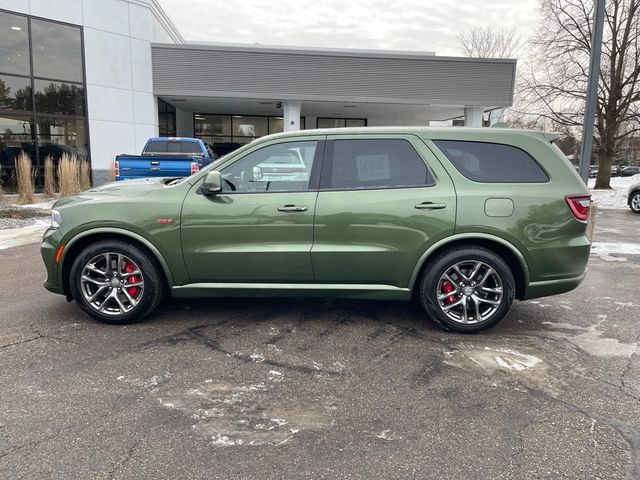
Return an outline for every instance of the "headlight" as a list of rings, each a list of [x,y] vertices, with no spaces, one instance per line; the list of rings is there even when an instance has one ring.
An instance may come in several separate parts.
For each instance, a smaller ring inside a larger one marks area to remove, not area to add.
[[[62,225],[63,221],[63,220],[62,216],[58,210],[52,210],[51,215],[51,227],[54,228],[58,228]]]

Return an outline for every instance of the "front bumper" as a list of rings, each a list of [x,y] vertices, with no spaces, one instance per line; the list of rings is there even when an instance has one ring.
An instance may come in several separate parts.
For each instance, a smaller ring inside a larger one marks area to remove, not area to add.
[[[47,277],[43,285],[45,289],[53,293],[61,294],[65,293],[59,279],[59,273],[58,264],[55,259],[56,253],[59,247],[62,235],[58,229],[49,228],[44,234],[42,240],[40,248],[41,255],[47,272]]]

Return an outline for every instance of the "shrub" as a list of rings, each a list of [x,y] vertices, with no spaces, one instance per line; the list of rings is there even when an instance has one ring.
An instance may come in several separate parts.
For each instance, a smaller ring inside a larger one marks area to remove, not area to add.
[[[44,164],[44,194],[50,197],[54,196],[56,190],[55,181],[55,177],[53,159],[49,154],[45,159]]]
[[[83,191],[87,190],[91,188],[91,178],[90,165],[87,160],[79,160],[80,167],[79,172],[79,179],[80,189]]]
[[[108,181],[111,182],[115,182],[116,178],[115,162],[111,162],[110,167],[108,178]]]
[[[34,203],[34,193],[35,173],[33,169],[31,159],[25,152],[21,152],[18,157],[15,163],[16,170],[17,190],[19,196],[18,203],[23,204],[29,204]]]
[[[61,156],[58,165],[58,171],[59,191],[61,196],[68,196],[81,191],[80,181],[79,162],[76,156],[65,153]]]

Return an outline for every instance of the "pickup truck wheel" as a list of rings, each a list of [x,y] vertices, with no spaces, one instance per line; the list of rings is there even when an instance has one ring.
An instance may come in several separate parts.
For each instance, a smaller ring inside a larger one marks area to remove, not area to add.
[[[98,242],[85,248],[75,259],[70,272],[70,284],[72,295],[81,308],[92,317],[100,322],[112,324],[126,324],[140,320],[154,310],[162,298],[164,287],[163,275],[155,260],[146,252],[133,244],[118,240]]]
[[[631,209],[634,213],[639,214],[640,214],[640,191],[635,191],[637,192],[633,192],[629,203]]]
[[[510,309],[514,298],[514,279],[508,265],[497,255],[489,250],[478,247],[459,247],[447,251],[426,270],[420,285],[420,298],[425,309],[434,322],[443,328],[463,333],[474,333],[490,328],[506,315]]]

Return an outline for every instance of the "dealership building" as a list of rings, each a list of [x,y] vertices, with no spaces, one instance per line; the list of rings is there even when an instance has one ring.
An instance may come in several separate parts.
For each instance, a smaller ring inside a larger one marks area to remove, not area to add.
[[[159,135],[198,137],[212,144],[215,150],[223,153],[267,134],[290,130],[348,126],[427,125],[456,119],[455,125],[482,126],[489,113],[512,105],[516,60],[507,59],[478,59],[438,56],[432,52],[308,48],[187,42],[155,0],[0,0],[0,159],[3,169],[12,165],[17,152],[26,150],[39,167],[46,156],[72,152],[91,161],[94,184],[104,183],[116,154],[139,153],[148,138]]]

